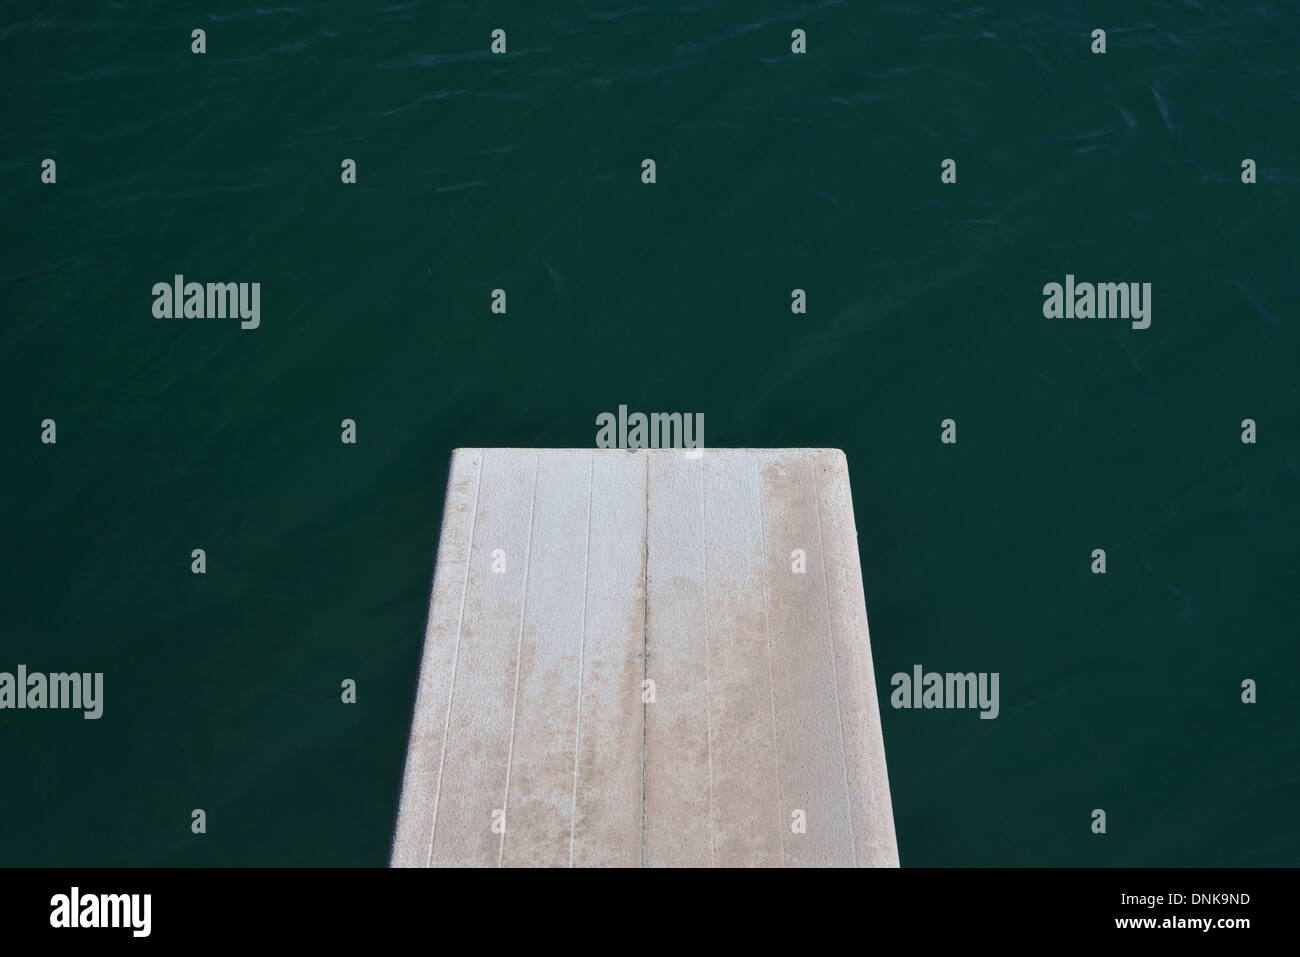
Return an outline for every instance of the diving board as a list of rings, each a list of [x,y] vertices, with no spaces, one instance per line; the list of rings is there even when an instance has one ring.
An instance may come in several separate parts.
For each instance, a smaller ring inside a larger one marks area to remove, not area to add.
[[[899,865],[846,460],[838,449],[711,449],[703,450],[458,449],[453,453],[390,864],[396,867],[447,866],[895,866]]]

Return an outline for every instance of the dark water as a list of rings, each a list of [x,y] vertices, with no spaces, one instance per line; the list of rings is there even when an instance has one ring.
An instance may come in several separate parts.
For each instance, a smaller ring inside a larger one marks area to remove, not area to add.
[[[1300,610],[1300,348],[1294,287],[1300,207],[1300,14],[1283,4],[1149,4],[593,3],[52,4],[22,1],[0,10],[0,205],[7,221],[0,269],[1,669],[104,671],[104,715],[0,710],[0,864],[384,864],[392,828],[449,453],[454,446],[593,446],[600,411],[702,411],[709,446],[841,446],[850,463],[880,699],[896,670],[999,671],[1002,715],[990,722],[969,711],[884,711],[886,747],[903,864],[1255,865],[1300,863],[1297,617]],[[1081,281],[1152,282],[1152,324],[1043,318],[1041,287],[1070,273]],[[261,282],[261,322],[153,318],[151,286],[179,272],[191,280]],[[493,28],[507,29],[508,55],[488,54]],[[791,315],[791,289],[807,289],[809,314]],[[190,574],[190,551],[207,549],[207,576]],[[206,809],[208,834],[190,834],[190,809]],[[1088,571],[1094,547],[1107,549],[1108,575]],[[1088,52],[1093,28],[1108,29],[1106,55]],[[339,703],[342,679],[358,681],[358,704]],[[357,420],[357,445],[339,442],[341,419]],[[809,53],[789,53],[793,28],[807,30]],[[957,159],[958,184],[940,184],[939,164]],[[488,311],[496,287],[509,293],[506,317]],[[342,159],[357,160],[358,184],[340,184]],[[1090,833],[1092,808],[1107,810],[1107,835]],[[40,444],[42,419],[57,420],[57,445]],[[945,417],[958,421],[958,444],[939,443]],[[1244,157],[1257,160],[1259,183],[1240,183]],[[1258,681],[1258,704],[1240,702],[1242,679]],[[207,54],[189,52],[193,28],[207,30]],[[44,158],[57,160],[57,185],[39,182]],[[657,160],[657,184],[639,182],[644,157]],[[1258,444],[1239,441],[1245,417],[1257,420]]]

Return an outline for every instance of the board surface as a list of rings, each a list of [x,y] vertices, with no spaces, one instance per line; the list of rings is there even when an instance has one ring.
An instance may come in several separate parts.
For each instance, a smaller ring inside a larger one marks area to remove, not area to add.
[[[847,468],[843,453],[830,449],[585,450],[461,449],[453,454],[391,862],[403,866],[898,866],[898,859]]]

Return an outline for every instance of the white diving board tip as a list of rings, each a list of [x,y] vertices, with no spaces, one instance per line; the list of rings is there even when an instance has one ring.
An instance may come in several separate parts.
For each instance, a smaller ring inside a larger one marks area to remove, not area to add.
[[[659,450],[490,448],[453,451],[390,865],[395,866],[899,866],[847,464],[836,449],[749,449]]]

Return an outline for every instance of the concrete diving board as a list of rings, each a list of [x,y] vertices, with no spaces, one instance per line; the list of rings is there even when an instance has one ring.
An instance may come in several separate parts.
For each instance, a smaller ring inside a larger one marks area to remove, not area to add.
[[[847,468],[843,452],[831,449],[584,450],[458,449],[453,454],[390,865],[395,866],[898,866],[898,858]]]

